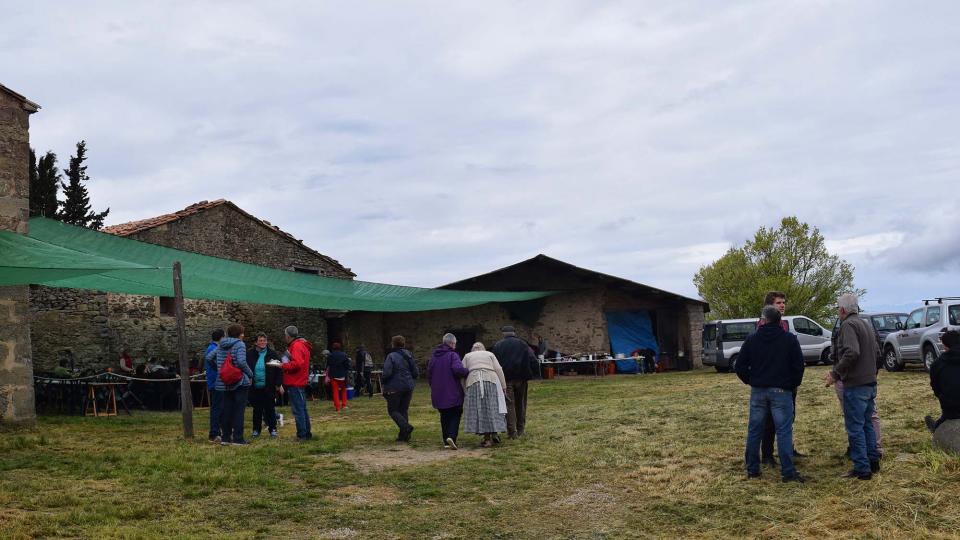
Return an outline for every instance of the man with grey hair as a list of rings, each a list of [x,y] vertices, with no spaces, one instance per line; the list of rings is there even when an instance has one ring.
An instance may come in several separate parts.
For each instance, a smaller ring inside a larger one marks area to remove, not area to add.
[[[843,383],[843,404],[844,420],[853,467],[844,477],[871,480],[873,473],[880,471],[880,456],[877,446],[877,435],[871,420],[876,407],[875,402],[877,390],[877,372],[876,368],[877,346],[874,329],[871,324],[858,316],[859,306],[857,296],[847,293],[838,298],[838,314],[841,321],[837,343],[836,361],[832,370],[825,376],[824,381],[828,387],[838,381]]]
[[[308,383],[311,350],[312,346],[310,342],[299,336],[298,328],[292,325],[285,328],[284,337],[288,348],[286,353],[282,356],[283,385],[289,398],[292,413],[295,419],[296,427],[296,436],[299,441],[306,441],[312,438],[311,426],[306,404],[306,398],[304,389]]]
[[[524,434],[527,403],[528,382],[539,370],[539,365],[537,359],[529,345],[517,336],[514,327],[508,325],[501,328],[503,338],[494,345],[491,350],[500,362],[506,379],[505,397],[507,412],[507,418],[508,438],[515,439]]]
[[[751,386],[748,427],[745,454],[745,462],[748,478],[760,478],[760,445],[767,417],[772,416],[776,432],[776,440],[780,461],[782,482],[803,482],[804,478],[797,471],[793,462],[793,432],[794,410],[792,391],[801,384],[804,370],[803,356],[797,337],[780,327],[781,313],[774,305],[764,307],[762,314],[764,322],[756,332],[747,337],[741,348],[736,368],[737,375],[746,384]]]

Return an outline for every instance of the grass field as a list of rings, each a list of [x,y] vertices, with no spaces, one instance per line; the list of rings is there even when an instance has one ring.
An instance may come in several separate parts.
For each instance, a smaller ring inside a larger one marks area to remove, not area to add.
[[[797,447],[809,454],[797,463],[808,484],[780,484],[778,472],[767,469],[762,480],[745,481],[742,463],[748,390],[732,375],[704,371],[653,375],[539,381],[531,384],[527,437],[482,451],[475,436],[462,435],[460,452],[439,450],[439,422],[423,383],[416,393],[410,417],[416,428],[411,445],[393,443],[395,431],[380,397],[355,399],[350,409],[337,416],[329,402],[310,403],[315,442],[296,444],[290,422],[277,440],[259,440],[247,447],[221,447],[205,442],[206,410],[196,413],[197,441],[182,440],[179,413],[142,413],[114,418],[42,417],[34,430],[0,433],[0,537],[154,538],[158,537],[425,538],[838,537],[897,538],[956,537],[960,529],[960,459],[932,449],[921,417],[939,411],[923,372],[882,373],[878,401],[883,421],[885,456],[882,472],[869,482],[838,478],[850,465],[842,456],[846,443],[836,396],[819,383],[825,368],[809,368],[798,399]]]

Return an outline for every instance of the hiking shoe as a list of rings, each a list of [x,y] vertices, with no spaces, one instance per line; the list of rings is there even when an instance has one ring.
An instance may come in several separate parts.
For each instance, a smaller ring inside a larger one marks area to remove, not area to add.
[[[277,438],[278,436],[278,431],[276,430],[272,430],[269,434],[271,438]]]
[[[860,480],[872,480],[872,472],[859,472],[855,470],[850,470],[842,475],[843,478],[856,478]]]
[[[935,420],[929,415],[924,416],[924,421],[928,430],[932,433],[936,431],[937,426]]]
[[[253,439],[254,438],[258,438],[260,435],[260,431],[253,431],[251,435]]]
[[[881,469],[880,462],[880,460],[872,460],[871,459],[870,464],[871,473],[879,473]]]
[[[453,439],[448,437],[445,442],[446,442],[446,446],[453,450],[457,450],[458,448],[454,440]]]
[[[803,483],[806,481],[804,477],[798,473],[792,476],[788,477],[783,477],[782,480],[783,483],[795,482],[799,483]]]

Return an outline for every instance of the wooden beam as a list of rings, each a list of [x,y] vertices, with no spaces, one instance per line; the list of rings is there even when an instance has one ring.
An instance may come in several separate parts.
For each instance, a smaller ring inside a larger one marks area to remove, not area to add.
[[[181,386],[181,408],[184,436],[186,440],[194,438],[193,427],[193,414],[192,395],[190,381],[185,330],[184,300],[182,287],[181,264],[178,260],[173,266],[173,277],[175,312],[178,344]]]

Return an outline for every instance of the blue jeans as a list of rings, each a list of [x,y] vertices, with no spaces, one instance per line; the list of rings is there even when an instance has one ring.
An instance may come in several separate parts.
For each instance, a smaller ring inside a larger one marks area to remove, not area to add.
[[[306,399],[304,389],[300,387],[287,386],[286,388],[292,413],[295,419],[297,433],[296,435],[298,439],[308,439],[312,438],[310,421],[306,406]]]
[[[223,402],[223,392],[210,389],[209,392],[211,404],[210,405],[210,424],[209,437],[211,438],[221,436],[220,415],[221,417]]]
[[[746,443],[745,458],[747,472],[751,474],[760,474],[760,448],[764,430],[764,425],[768,417],[772,417],[776,432],[776,438],[777,448],[780,459],[781,473],[783,478],[792,478],[798,474],[793,462],[793,448],[792,433],[794,414],[792,391],[773,387],[768,388],[752,387],[751,391],[747,439]]]
[[[877,448],[876,433],[871,420],[875,410],[876,385],[863,385],[861,386],[845,387],[843,391],[843,404],[844,420],[850,448],[850,455],[854,465],[854,471],[858,473],[871,473],[870,462],[879,460],[880,456]]]

